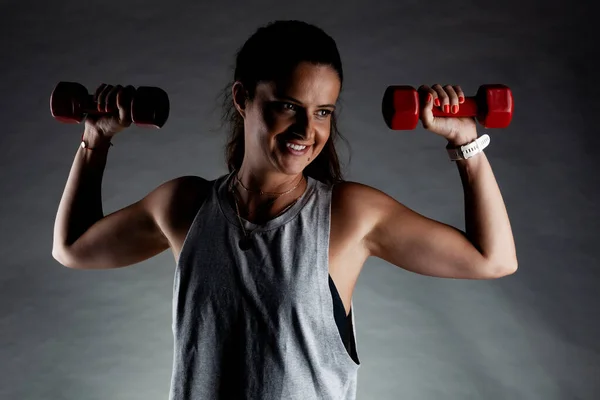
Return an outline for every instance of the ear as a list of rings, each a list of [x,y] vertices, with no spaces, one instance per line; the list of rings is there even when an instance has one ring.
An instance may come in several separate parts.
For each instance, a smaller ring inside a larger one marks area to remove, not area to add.
[[[234,104],[236,108],[243,118],[245,118],[245,111],[248,99],[248,94],[241,82],[237,81],[232,85],[232,97]]]

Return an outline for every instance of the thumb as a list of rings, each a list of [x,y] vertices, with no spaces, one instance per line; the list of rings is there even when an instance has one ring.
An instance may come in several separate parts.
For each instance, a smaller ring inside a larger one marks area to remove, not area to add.
[[[428,129],[434,125],[435,121],[433,114],[433,96],[428,92],[424,92],[421,97],[422,98],[420,114],[420,118],[423,124],[424,128]]]
[[[135,92],[135,87],[128,85],[117,93],[117,105],[119,113],[119,122],[123,127],[128,127],[132,124],[131,107],[132,103]]]

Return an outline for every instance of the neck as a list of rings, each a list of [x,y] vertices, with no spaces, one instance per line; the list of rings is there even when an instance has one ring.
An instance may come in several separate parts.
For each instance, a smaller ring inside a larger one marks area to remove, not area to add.
[[[271,197],[278,193],[283,193],[295,187],[302,179],[302,173],[290,175],[276,172],[258,171],[248,169],[243,166],[236,172],[237,178],[248,191],[241,189],[252,197]],[[261,190],[265,195],[260,195]]]
[[[240,171],[234,173],[241,182],[249,191],[241,187],[239,183],[236,184],[234,175],[234,185],[241,213],[243,217],[253,222],[267,220],[274,217],[299,198],[306,188],[307,180],[303,178],[303,174],[287,175],[279,173],[259,173],[241,168]],[[263,194],[259,194],[262,190]]]

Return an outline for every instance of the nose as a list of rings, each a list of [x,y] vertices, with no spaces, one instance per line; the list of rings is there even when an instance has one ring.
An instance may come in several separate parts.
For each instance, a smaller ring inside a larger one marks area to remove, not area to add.
[[[306,109],[301,113],[297,113],[297,117],[295,125],[293,130],[297,135],[301,136],[303,140],[313,137],[315,133],[315,122],[309,113]]]

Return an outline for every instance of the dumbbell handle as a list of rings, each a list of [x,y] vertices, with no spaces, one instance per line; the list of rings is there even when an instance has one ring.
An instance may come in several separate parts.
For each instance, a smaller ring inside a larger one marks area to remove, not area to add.
[[[81,104],[81,111],[87,114],[99,116],[110,115],[114,115],[117,113],[117,109],[108,111],[98,111],[98,103],[94,99],[94,95],[87,95],[83,100]],[[66,119],[62,119],[61,117],[57,116],[57,120],[64,122],[71,122]],[[138,125],[147,126],[155,126],[152,124],[142,124],[138,123]],[[131,108],[133,105],[133,99],[130,99],[129,107]],[[130,108],[130,112],[132,111]]]
[[[84,113],[88,114],[101,116],[110,114],[114,114],[117,110],[112,110],[108,112],[98,110],[98,104],[94,99],[94,95],[87,95],[83,100],[81,105],[81,109]],[[130,105],[131,107],[131,102]]]
[[[479,108],[477,102],[476,97],[472,96],[473,97],[465,97],[464,102],[459,104],[457,113],[446,112],[445,113],[441,107],[434,106],[432,110],[434,117],[477,117]]]

